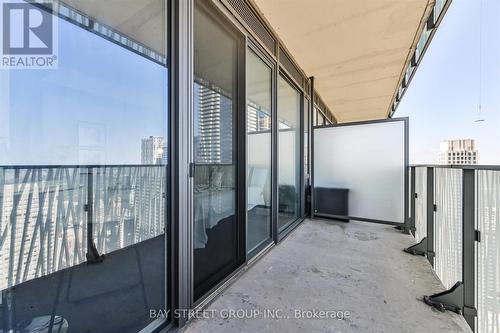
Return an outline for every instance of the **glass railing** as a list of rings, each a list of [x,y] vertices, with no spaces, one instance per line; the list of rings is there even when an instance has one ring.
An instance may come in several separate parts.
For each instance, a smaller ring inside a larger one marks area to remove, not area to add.
[[[165,232],[164,227],[166,180],[166,167],[161,165],[128,165],[124,166],[35,166],[0,167],[0,290],[88,261],[97,260],[104,254],[159,236]]]
[[[500,257],[500,217],[498,213],[500,208],[500,167],[471,165],[471,166],[420,165],[411,167],[412,181],[412,217],[410,221],[410,228],[417,242],[422,242],[413,247],[414,253],[426,254],[436,275],[448,291],[442,295],[436,294],[426,299],[431,299],[431,304],[461,313],[475,332],[486,333],[498,332],[500,325],[500,281],[499,277]]]

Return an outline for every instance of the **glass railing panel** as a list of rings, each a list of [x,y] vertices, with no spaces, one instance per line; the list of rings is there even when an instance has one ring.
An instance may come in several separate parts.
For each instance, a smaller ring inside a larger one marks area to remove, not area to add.
[[[480,242],[477,244],[476,283],[477,307],[478,312],[477,323],[477,332],[482,333],[490,333],[499,331],[500,323],[500,241],[500,171],[482,170],[477,170],[477,199],[476,203],[477,207],[477,228],[480,232],[481,236]]]
[[[87,169],[75,167],[27,168],[0,168],[0,290],[17,285],[23,282],[44,276],[85,261],[85,255],[87,247],[86,226],[86,215],[84,209],[86,199]]]
[[[436,2],[434,8],[434,20],[436,21],[440,15],[442,10],[443,10],[445,4],[447,0],[436,0]]]
[[[434,196],[436,207],[434,218],[434,246],[435,252],[434,269],[437,275],[443,284],[447,289],[451,287],[458,281],[462,281],[462,169],[440,168],[436,168],[434,182]]]
[[[93,224],[94,242],[99,253],[108,253],[156,237],[164,233],[164,222],[165,208],[163,195],[166,191],[166,167],[161,165],[147,165],[143,166],[106,167],[98,168],[93,168]]]
[[[415,202],[415,241],[420,242],[427,234],[427,168],[423,167],[415,167],[415,191],[416,195]]]

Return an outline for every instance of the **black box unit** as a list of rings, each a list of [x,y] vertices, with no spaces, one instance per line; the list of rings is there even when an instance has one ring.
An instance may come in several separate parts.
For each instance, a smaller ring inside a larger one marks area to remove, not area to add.
[[[344,188],[332,188],[316,187],[314,190],[314,215],[333,218],[345,221],[349,221],[348,216],[349,216],[348,207],[348,200],[349,190]]]

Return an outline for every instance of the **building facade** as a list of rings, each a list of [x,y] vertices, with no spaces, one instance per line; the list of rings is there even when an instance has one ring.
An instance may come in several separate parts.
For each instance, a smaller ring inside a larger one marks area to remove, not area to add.
[[[458,139],[456,140],[446,140],[440,142],[440,150],[438,153],[438,163],[446,165],[459,165],[478,164],[478,152],[475,148],[475,143],[473,139]]]
[[[198,99],[199,111],[198,124],[198,147],[196,156],[199,163],[231,163],[232,159],[232,139],[233,133],[232,129],[233,125],[233,108],[232,101],[219,92],[201,84],[196,84]]]
[[[167,148],[165,145],[165,141],[163,137],[159,136],[151,136],[142,140],[141,145],[141,164],[165,164],[167,153]]]

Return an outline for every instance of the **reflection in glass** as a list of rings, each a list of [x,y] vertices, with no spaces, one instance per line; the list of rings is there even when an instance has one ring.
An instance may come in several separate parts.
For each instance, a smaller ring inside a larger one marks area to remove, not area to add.
[[[299,208],[300,166],[301,161],[300,152],[300,128],[301,106],[300,101],[301,97],[300,93],[287,82],[284,78],[280,76],[278,84],[278,110],[279,146],[278,169],[279,177],[278,181],[279,185],[278,200],[279,205],[278,210],[278,224],[280,231],[288,225],[299,217]]]
[[[193,232],[194,258],[193,270],[194,280],[194,299],[200,298],[235,268],[241,256],[238,246],[238,234],[239,230],[236,217],[236,132],[235,127],[237,91],[235,87],[237,82],[238,50],[240,43],[238,37],[221,24],[218,18],[204,7],[204,1],[197,1],[194,16],[194,71],[195,75],[194,90],[194,158],[195,168],[194,191],[194,228]],[[213,47],[216,40],[218,47]]]
[[[272,94],[271,96],[272,70],[253,52],[248,50],[247,55],[247,168],[247,200],[248,204],[247,241],[247,250],[251,251],[271,237],[271,129],[272,120],[271,116]]]
[[[56,8],[64,19],[56,17],[58,33],[58,68],[49,70],[1,70],[0,77],[0,228],[8,241],[0,241],[0,287],[3,305],[10,298],[14,307],[0,316],[0,331],[29,331],[112,332],[138,331],[155,321],[149,315],[149,309],[166,309],[165,201],[167,184],[168,72],[166,65],[165,1],[149,1],[147,20],[132,0],[122,0],[119,23],[116,14],[116,6],[103,1],[86,6],[79,1],[70,1],[76,8],[61,4]],[[30,4],[30,10],[44,10]]]

